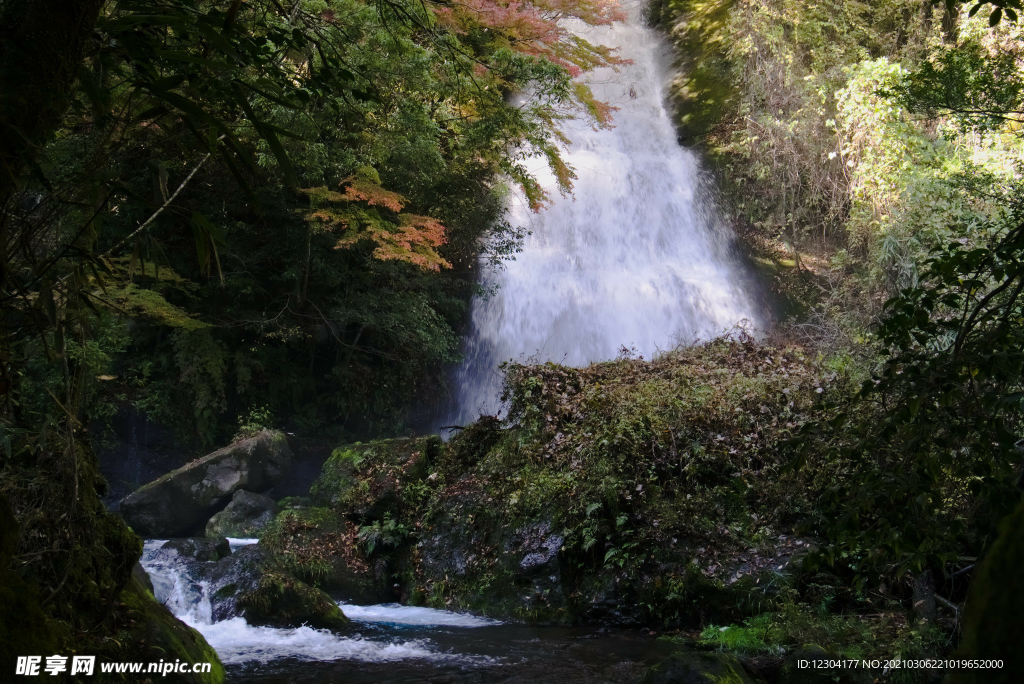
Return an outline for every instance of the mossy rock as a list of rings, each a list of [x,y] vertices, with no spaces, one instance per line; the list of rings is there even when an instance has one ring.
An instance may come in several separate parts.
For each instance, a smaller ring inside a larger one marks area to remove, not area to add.
[[[502,428],[502,422],[495,416],[482,416],[478,420],[456,434],[451,440],[443,452],[441,459],[441,466],[446,472],[449,478],[454,479],[468,471],[486,456],[505,434]]]
[[[210,595],[212,616],[216,622],[242,616],[251,624],[279,627],[297,627],[305,624],[318,628],[343,629],[350,623],[337,605],[323,590],[313,587],[290,574],[273,555],[256,545],[249,545],[208,568],[204,575]]]
[[[735,656],[724,653],[712,653],[692,651],[682,651],[673,654],[660,663],[647,669],[639,684],[763,684],[763,680],[754,677],[744,669],[743,665]]]
[[[329,507],[367,522],[380,519],[387,513],[395,513],[400,507],[403,487],[413,482],[426,478],[432,464],[436,463],[444,446],[437,436],[420,438],[392,439],[346,445],[335,450],[325,464],[321,475],[312,485],[310,493],[314,505]]]
[[[998,669],[957,670],[952,673],[951,684],[999,684],[1019,681],[1024,668],[1024,578],[1024,501],[1002,522],[1000,534],[978,569],[970,589],[965,615],[964,636],[957,657],[973,659],[998,659],[1003,661],[1003,667]]]
[[[232,499],[225,509],[213,515],[206,524],[205,533],[207,537],[256,538],[274,518],[280,509],[277,503],[268,496],[239,489],[233,494]]]
[[[57,647],[55,638],[43,612],[37,587],[27,582],[8,567],[17,547],[18,527],[9,503],[0,493],[0,671],[9,673],[14,672],[16,658],[20,655],[54,653]]]
[[[291,463],[291,453],[284,434],[274,431],[264,431],[253,437],[242,440],[205,456],[144,485],[121,500],[120,512],[129,525],[140,534],[151,537],[177,536],[209,517],[220,506],[239,489],[254,491],[266,490],[279,480]]]
[[[178,659],[190,663],[212,663],[211,673],[176,673],[174,681],[189,684],[219,684],[225,681],[225,672],[217,654],[201,634],[179,620],[137,581],[133,579],[121,594],[121,601],[125,609],[119,621],[121,627],[107,643],[107,648],[97,652],[97,662],[130,660],[156,662],[160,660],[173,662]]]
[[[284,509],[264,531],[260,545],[281,566],[298,578],[329,590],[343,600],[363,604],[391,601],[395,598],[377,579],[358,539],[358,527],[330,509],[319,507]]]
[[[65,473],[54,467],[57,461],[39,457],[11,459],[0,471],[0,486],[11,505],[5,512],[17,514],[17,526],[13,517],[3,516],[0,568],[1,624],[13,616],[15,624],[3,624],[10,633],[3,638],[2,652],[15,643],[22,643],[20,654],[95,653],[110,639],[119,609],[120,597],[142,552],[142,542],[116,514],[108,513],[99,497],[107,488],[99,474],[97,458],[86,442],[76,443],[78,486],[69,483]],[[16,574],[9,568],[14,543],[18,552],[40,560],[22,566]],[[29,648],[30,641],[38,645],[53,644],[47,649]],[[77,493],[77,507],[67,505]]]
[[[283,573],[268,571],[260,578],[256,587],[238,597],[238,605],[244,608],[244,616],[249,623],[281,627],[293,627],[305,624],[318,629],[343,630],[351,623],[335,602],[323,591]]]

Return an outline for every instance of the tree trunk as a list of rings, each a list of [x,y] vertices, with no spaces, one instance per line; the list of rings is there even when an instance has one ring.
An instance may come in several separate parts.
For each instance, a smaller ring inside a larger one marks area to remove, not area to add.
[[[958,26],[959,13],[958,8],[952,11],[947,7],[944,11],[942,19],[943,39],[944,43],[951,45],[955,45],[958,41],[959,35],[959,24]]]

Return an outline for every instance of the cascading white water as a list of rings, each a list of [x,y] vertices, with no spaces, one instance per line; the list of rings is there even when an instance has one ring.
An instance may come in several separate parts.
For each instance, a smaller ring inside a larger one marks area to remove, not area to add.
[[[189,573],[186,562],[174,551],[161,550],[167,540],[146,540],[140,563],[149,575],[153,585],[155,598],[168,607],[175,616],[201,633],[225,664],[264,663],[280,658],[293,658],[309,661],[331,661],[346,660],[381,663],[421,659],[436,663],[449,661],[461,663],[490,662],[494,659],[442,651],[428,639],[368,638],[358,634],[345,636],[304,626],[296,628],[282,628],[251,626],[241,616],[214,622],[207,584]],[[498,621],[440,610],[389,604],[362,606],[339,604],[346,616],[359,626],[383,624],[400,627],[445,627],[472,628],[500,625]],[[239,539],[229,538],[232,554],[243,546],[258,543],[258,539]]]
[[[554,177],[541,159],[531,169],[554,198],[551,207],[533,214],[519,197],[509,208],[511,222],[532,231],[516,260],[483,276],[485,286],[498,286],[495,296],[474,300],[463,365],[455,373],[459,407],[453,419],[468,422],[481,413],[496,413],[500,386],[499,363],[511,359],[549,360],[575,366],[615,358],[622,347],[634,348],[648,358],[660,350],[720,335],[739,325],[758,327],[757,309],[742,288],[731,248],[732,237],[702,184],[698,156],[678,145],[674,126],[665,107],[664,86],[670,73],[671,53],[660,34],[644,25],[641,0],[625,0],[629,21],[609,27],[581,27],[578,32],[592,42],[620,48],[618,55],[633,62],[618,71],[600,69],[586,78],[597,98],[618,107],[612,130],[594,130],[584,121],[569,122],[561,127],[571,141],[564,158],[577,172],[573,197],[559,197]]]

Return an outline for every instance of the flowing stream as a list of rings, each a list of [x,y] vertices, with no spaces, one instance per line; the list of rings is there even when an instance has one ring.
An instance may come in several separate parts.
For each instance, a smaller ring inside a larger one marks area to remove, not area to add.
[[[339,634],[305,627],[287,629],[249,625],[241,616],[214,622],[206,584],[189,570],[189,562],[171,553],[157,553],[166,540],[147,540],[141,562],[153,582],[155,596],[179,618],[203,634],[227,668],[229,681],[261,682],[267,684],[307,682],[367,683],[392,682],[437,682],[468,684],[499,682],[530,682],[568,684],[589,682],[636,683],[645,668],[672,650],[668,644],[638,633],[513,625],[467,614],[395,604],[359,606],[339,602],[340,608],[353,622],[351,633]],[[258,541],[231,539],[232,550]]]
[[[496,270],[486,270],[481,281],[497,293],[473,302],[463,364],[454,372],[458,407],[450,419],[469,422],[481,413],[497,413],[501,379],[499,364],[509,359],[551,361],[577,366],[617,357],[624,346],[650,358],[658,351],[727,333],[740,325],[755,330],[761,323],[760,308],[746,292],[744,271],[733,253],[731,232],[719,215],[695,153],[680,147],[665,101],[665,86],[671,74],[671,52],[661,34],[645,25],[639,0],[625,0],[629,21],[609,27],[580,27],[577,32],[592,42],[620,48],[618,55],[633,62],[617,71],[601,68],[586,78],[597,98],[616,106],[613,128],[595,130],[585,121],[568,121],[561,128],[571,141],[564,158],[577,172],[573,197],[561,197],[545,161],[537,159],[530,166],[555,201],[540,213],[532,213],[519,196],[509,206],[510,222],[531,231],[518,258]]]

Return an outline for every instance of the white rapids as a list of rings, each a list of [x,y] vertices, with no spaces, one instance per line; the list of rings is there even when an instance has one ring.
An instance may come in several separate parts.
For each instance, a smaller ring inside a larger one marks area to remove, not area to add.
[[[695,153],[681,147],[665,103],[665,85],[671,74],[671,54],[661,34],[645,25],[640,0],[625,0],[629,21],[609,27],[580,27],[576,32],[592,42],[620,48],[618,55],[633,62],[618,70],[599,69],[586,78],[596,97],[617,107],[613,128],[596,130],[583,120],[564,122],[562,130],[571,141],[563,157],[578,173],[572,197],[559,197],[554,177],[543,159],[534,159],[530,168],[554,200],[548,208],[533,214],[519,196],[509,206],[509,222],[531,231],[516,259],[495,270],[484,270],[481,284],[497,293],[472,302],[470,326],[461,366],[454,372],[458,407],[451,419],[468,422],[481,413],[497,413],[501,378],[498,365],[508,359],[550,361],[576,366],[615,358],[624,346],[649,358],[660,350],[715,337],[739,328],[755,329],[761,325],[757,307],[741,284],[742,270],[732,252],[733,235],[715,207]]]
[[[376,663],[418,659],[436,662],[455,661],[466,663],[492,659],[441,651],[428,638],[412,639],[383,639],[360,635],[345,636],[304,626],[289,629],[249,625],[242,616],[214,622],[207,585],[191,577],[185,567],[185,563],[174,555],[156,553],[167,540],[146,540],[140,562],[152,581],[156,599],[168,607],[175,616],[201,633],[216,651],[224,664],[238,664],[255,661],[265,663],[278,658],[291,658],[310,661],[350,660]],[[384,623],[393,626],[471,628],[502,624],[497,621],[446,611],[389,604],[366,606],[339,604],[342,610],[357,626]],[[242,546],[259,541],[251,539],[229,539],[233,552]]]
[[[437,627],[483,627],[503,624],[498,621],[469,614],[456,613],[428,608],[408,606],[394,603],[362,606],[339,604],[345,615],[354,621],[365,623],[380,623],[395,626]]]

